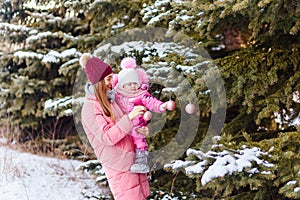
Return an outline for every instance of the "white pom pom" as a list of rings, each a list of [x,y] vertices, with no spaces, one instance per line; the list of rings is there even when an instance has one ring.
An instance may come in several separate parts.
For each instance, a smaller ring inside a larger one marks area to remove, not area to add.
[[[84,69],[89,59],[93,57],[92,56],[90,53],[84,53],[80,58],[79,63],[83,69]]]
[[[135,59],[134,59],[130,57],[127,57],[123,59],[122,60],[120,64],[121,68],[124,69],[132,68],[136,68],[136,63]]]

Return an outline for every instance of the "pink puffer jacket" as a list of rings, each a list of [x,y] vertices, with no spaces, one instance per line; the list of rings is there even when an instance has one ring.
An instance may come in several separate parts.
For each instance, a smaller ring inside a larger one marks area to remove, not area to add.
[[[128,116],[124,114],[116,103],[111,104],[115,117],[116,122],[112,122],[110,118],[104,115],[103,111],[93,94],[87,94],[85,102],[82,109],[82,125],[98,159],[101,163],[105,172],[111,190],[116,200],[144,200],[150,193],[149,183],[146,174],[135,174],[130,172],[130,167],[134,162],[135,157],[134,148],[131,137],[128,135],[133,127],[133,125]]]

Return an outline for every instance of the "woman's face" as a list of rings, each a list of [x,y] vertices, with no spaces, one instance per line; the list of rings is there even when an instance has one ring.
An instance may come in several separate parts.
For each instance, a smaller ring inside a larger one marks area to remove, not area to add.
[[[111,73],[111,74],[105,77],[104,80],[107,90],[111,90],[112,89],[113,79],[113,73]]]

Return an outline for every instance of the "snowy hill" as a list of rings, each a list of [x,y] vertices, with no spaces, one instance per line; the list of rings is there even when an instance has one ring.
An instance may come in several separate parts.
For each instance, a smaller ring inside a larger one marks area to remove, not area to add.
[[[99,196],[99,192],[103,196],[109,195],[109,190],[106,188],[101,188],[95,184],[95,181],[92,176],[81,171],[75,171],[76,167],[82,162],[74,160],[60,160],[60,159],[44,157],[16,151],[4,146],[0,143],[0,186],[1,200],[60,200],[84,200],[86,195],[91,196],[92,193]]]

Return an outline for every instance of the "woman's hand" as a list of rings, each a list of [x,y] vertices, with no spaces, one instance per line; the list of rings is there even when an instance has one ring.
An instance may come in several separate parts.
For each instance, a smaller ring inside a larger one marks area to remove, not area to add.
[[[129,119],[131,120],[138,116],[142,114],[146,111],[146,108],[143,106],[135,106],[132,111],[128,114]]]
[[[150,133],[150,128],[147,126],[142,126],[144,127],[137,128],[137,132],[145,136],[146,137],[148,137]]]

